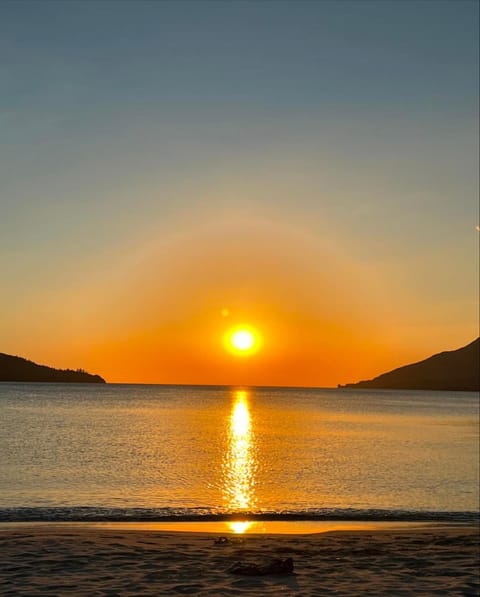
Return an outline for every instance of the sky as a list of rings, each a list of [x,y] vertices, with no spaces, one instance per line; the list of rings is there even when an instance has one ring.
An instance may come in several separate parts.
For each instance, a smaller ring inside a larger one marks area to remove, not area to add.
[[[0,350],[59,368],[84,368],[114,382],[327,386],[367,379],[403,364],[467,344],[478,335],[478,3],[470,0],[385,1],[128,1],[64,2],[3,0],[0,11]],[[224,349],[223,337],[230,328],[252,325],[262,337],[261,349],[246,359]]]

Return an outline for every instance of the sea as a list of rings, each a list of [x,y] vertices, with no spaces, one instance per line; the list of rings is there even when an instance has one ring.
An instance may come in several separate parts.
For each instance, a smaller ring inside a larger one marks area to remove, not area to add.
[[[470,392],[396,391],[372,390],[98,384],[42,384],[1,383],[0,388],[0,522],[53,521],[210,521],[240,518],[251,520],[349,520],[470,522],[479,520],[479,394]]]

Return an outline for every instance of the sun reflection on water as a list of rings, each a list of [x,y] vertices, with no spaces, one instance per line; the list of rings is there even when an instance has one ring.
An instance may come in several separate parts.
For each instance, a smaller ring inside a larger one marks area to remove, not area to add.
[[[228,521],[226,526],[230,529],[229,530],[236,534],[242,534],[246,532],[254,523],[253,521]]]
[[[229,421],[228,442],[224,463],[224,499],[227,510],[236,512],[252,510],[256,504],[255,488],[255,474],[256,466],[254,446],[254,436],[252,428],[252,420],[249,408],[248,395],[247,391],[241,390],[235,392]],[[252,523],[244,521],[234,521],[228,524],[234,533],[244,533]]]

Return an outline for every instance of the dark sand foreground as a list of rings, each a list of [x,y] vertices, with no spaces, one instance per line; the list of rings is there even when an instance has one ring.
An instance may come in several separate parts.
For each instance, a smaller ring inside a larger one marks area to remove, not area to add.
[[[221,545],[214,544],[215,534],[171,533],[140,530],[105,529],[85,526],[47,526],[13,527],[0,532],[0,593],[3,597],[25,595],[122,596],[147,595],[151,596],[183,594],[202,595],[273,595],[332,595],[359,596],[455,595],[472,596],[479,595],[479,546],[477,529],[462,527],[440,527],[379,531],[350,531],[330,532],[311,535],[259,535],[231,536],[231,542]],[[272,558],[294,558],[295,574],[257,577],[241,577],[228,572],[229,565],[239,560],[263,563]]]

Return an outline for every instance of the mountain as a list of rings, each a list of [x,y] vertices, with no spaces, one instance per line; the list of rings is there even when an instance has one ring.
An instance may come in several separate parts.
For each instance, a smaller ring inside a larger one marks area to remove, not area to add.
[[[349,388],[395,389],[428,390],[459,391],[480,391],[480,337],[469,344],[456,350],[441,352],[419,362],[401,367],[378,376],[371,380],[348,384],[338,387]]]
[[[45,366],[39,365],[33,362],[23,358],[0,353],[0,382],[60,382],[64,383],[68,382],[75,383],[105,383],[104,379],[98,375],[92,375],[80,369],[76,370],[60,370]]]

